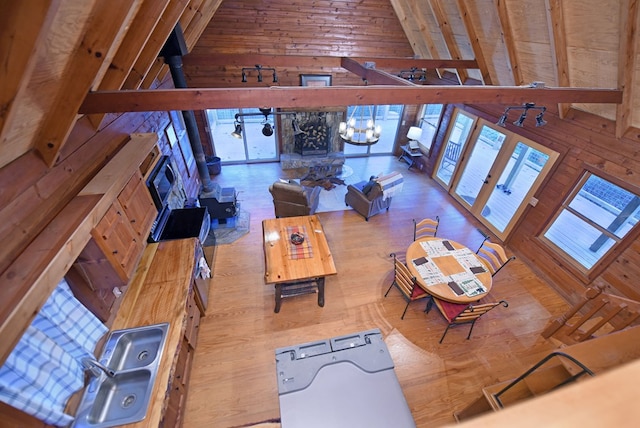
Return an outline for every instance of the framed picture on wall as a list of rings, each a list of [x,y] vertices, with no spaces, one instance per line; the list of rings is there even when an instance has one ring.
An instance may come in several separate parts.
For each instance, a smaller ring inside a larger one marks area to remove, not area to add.
[[[301,74],[301,86],[313,86],[320,87],[331,86],[332,78],[331,74],[327,75],[305,74]]]

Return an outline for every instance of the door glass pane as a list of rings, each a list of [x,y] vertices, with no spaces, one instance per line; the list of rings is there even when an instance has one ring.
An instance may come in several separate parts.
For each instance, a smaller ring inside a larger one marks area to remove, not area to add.
[[[381,133],[379,141],[370,147],[370,153],[383,154],[391,154],[395,143],[399,124],[402,113],[403,105],[381,105],[375,107],[375,124],[381,126]]]
[[[248,160],[271,160],[276,159],[276,130],[273,119],[275,118],[271,114],[266,121],[264,115],[258,115],[256,116],[245,116],[241,118],[243,125],[243,136],[247,152]],[[266,123],[270,123],[274,131],[272,135],[268,136],[263,135],[262,131]],[[260,113],[259,109],[251,109],[249,110],[243,110],[243,113]]]
[[[206,110],[207,118],[216,156],[221,158],[221,162],[243,162],[253,160],[277,160],[276,139],[276,133],[270,136],[263,135],[262,131],[266,118],[261,114],[254,116],[244,116],[240,118],[242,129],[241,140],[230,135],[234,130],[234,119],[236,113],[260,113],[259,109],[216,109],[214,110]],[[273,115],[269,115],[268,122],[273,126]]]
[[[473,205],[495,160],[506,137],[504,134],[485,125],[483,125],[460,179],[456,187],[455,193],[465,200],[469,205]]]
[[[448,187],[454,172],[464,145],[471,131],[473,123],[473,119],[458,112],[454,123],[449,133],[448,140],[444,149],[444,154],[440,160],[440,163],[437,169],[436,176]]]
[[[542,169],[549,159],[548,155],[528,146],[522,142],[518,142],[506,166],[501,175],[497,185],[493,190],[482,212],[482,216],[500,231],[504,231],[521,205],[525,203],[525,198],[538,177]]]

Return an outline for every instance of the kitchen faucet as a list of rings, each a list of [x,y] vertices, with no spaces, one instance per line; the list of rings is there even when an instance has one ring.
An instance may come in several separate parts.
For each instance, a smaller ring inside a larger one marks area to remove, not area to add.
[[[116,373],[115,371],[109,368],[102,364],[98,361],[92,358],[87,357],[83,357],[81,360],[82,365],[84,369],[89,371],[96,377],[100,377],[101,371],[105,373],[109,377],[114,377]]]

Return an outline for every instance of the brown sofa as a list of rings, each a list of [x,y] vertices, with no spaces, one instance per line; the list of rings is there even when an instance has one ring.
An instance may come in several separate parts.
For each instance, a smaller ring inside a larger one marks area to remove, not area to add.
[[[318,186],[314,187],[305,187],[293,182],[275,182],[269,188],[270,193],[272,194],[276,218],[284,217],[301,216],[314,214],[318,206],[320,193],[322,188]]]
[[[366,196],[362,191],[363,187],[368,183],[364,181],[353,185],[348,185],[345,197],[345,204],[352,207],[355,211],[364,216],[366,221],[372,216],[376,215],[384,210],[388,210],[390,206],[392,198],[383,199],[383,192],[380,184],[377,182]]]

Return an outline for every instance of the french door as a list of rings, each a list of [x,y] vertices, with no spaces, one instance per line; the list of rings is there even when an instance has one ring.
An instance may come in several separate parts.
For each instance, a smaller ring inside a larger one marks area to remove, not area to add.
[[[458,141],[464,149],[455,164],[455,168],[452,173],[448,192],[502,240],[506,239],[529,203],[534,206],[537,202],[533,196],[549,171],[559,154],[539,144],[478,118],[465,141]],[[438,165],[446,164],[444,153]],[[437,176],[439,168],[435,168]]]
[[[272,123],[260,114],[259,109],[217,109],[215,110],[206,110],[208,129],[212,139],[216,156],[220,157],[222,163],[242,163],[272,161],[277,160],[278,152],[276,135],[277,127],[273,127],[274,131],[272,135],[263,134],[263,128],[266,123]],[[235,128],[236,123],[234,119],[236,113],[251,113],[256,115],[242,117],[239,123],[241,127],[241,133],[235,137],[231,135]]]

